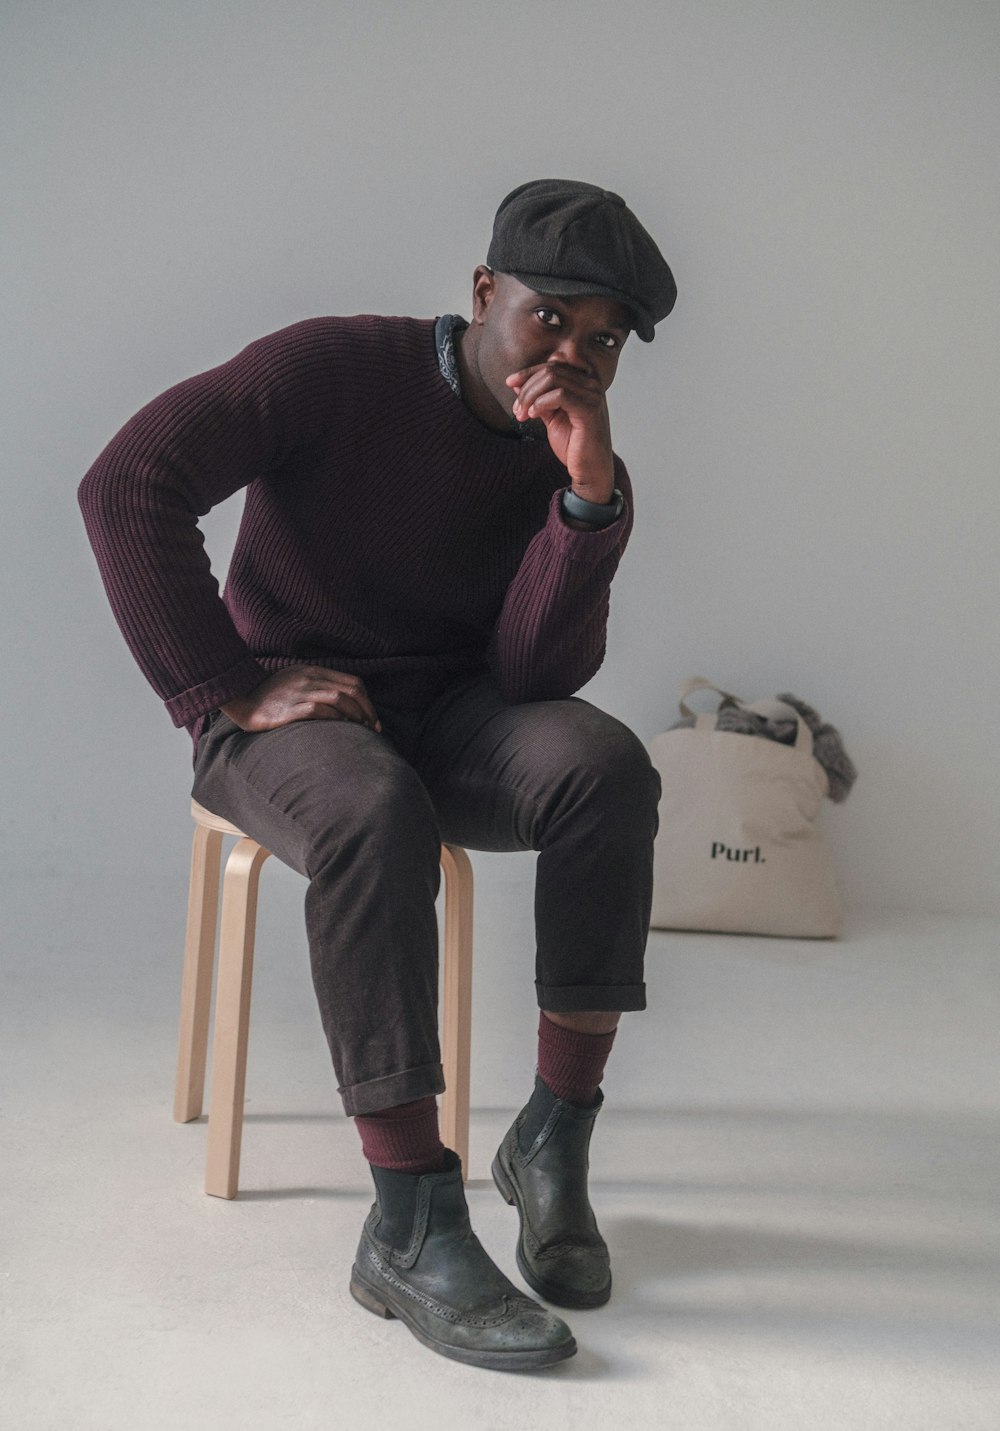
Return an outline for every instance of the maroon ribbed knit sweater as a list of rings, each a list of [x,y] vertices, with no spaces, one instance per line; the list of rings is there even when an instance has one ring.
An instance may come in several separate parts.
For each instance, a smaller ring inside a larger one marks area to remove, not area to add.
[[[562,520],[558,499],[568,475],[546,445],[492,432],[474,417],[439,372],[431,320],[361,316],[305,320],[254,342],[230,361],[172,387],[142,408],[111,441],[80,483],[79,502],[108,596],[131,651],[173,719],[197,736],[207,714],[288,664],[312,663],[361,675],[376,702],[420,703],[457,676],[487,670],[512,702],[569,696],[592,676],[603,660],[610,583],[632,527],[631,492],[626,471],[616,457],[616,482],[626,496],[625,513],[608,529],[577,532]],[[196,518],[244,486],[245,509],[223,597],[210,570]]]

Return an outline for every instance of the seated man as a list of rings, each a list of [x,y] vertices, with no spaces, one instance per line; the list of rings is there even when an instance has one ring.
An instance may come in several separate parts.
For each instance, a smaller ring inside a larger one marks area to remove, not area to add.
[[[603,661],[610,585],[633,523],[630,478],[612,448],[606,395],[630,330],[647,342],[675,302],[674,278],[655,244],[617,195],[581,182],[546,180],[521,185],[500,204],[486,263],[474,269],[471,322],[362,316],[305,320],[254,342],[228,362],[174,386],[134,415],[96,461],[80,485],[81,508],[115,615],[142,670],[195,745],[194,795],[308,878],[305,909],[314,987],[345,1110],[355,1118],[377,1190],[351,1275],[351,1292],[368,1309],[401,1319],[426,1346],[469,1364],[525,1370],[561,1361],[577,1349],[568,1326],[509,1282],[470,1230],[458,1156],[440,1143],[435,1095],[444,1089],[437,1030],[437,896],[441,840],[481,850],[536,850],[538,1061],[534,1090],[499,1148],[492,1172],[502,1196],[519,1208],[518,1265],[530,1287],[562,1307],[596,1307],[610,1297],[610,1260],[587,1196],[587,1159],[603,1073],[621,1011],[641,1009],[659,783],[640,740],[617,720],[573,696]],[[196,518],[244,486],[246,506],[223,597],[210,571]]]

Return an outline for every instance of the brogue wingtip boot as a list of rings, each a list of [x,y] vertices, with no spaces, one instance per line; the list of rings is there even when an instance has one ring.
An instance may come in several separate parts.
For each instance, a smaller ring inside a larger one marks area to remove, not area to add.
[[[364,1225],[349,1287],[356,1301],[379,1316],[400,1319],[423,1345],[449,1358],[472,1365],[513,1371],[534,1370],[561,1362],[576,1353],[576,1343],[567,1324],[519,1290],[494,1263],[471,1228],[458,1155],[448,1149],[445,1172],[409,1175],[372,1166],[377,1198]]]
[[[555,1096],[538,1076],[532,1098],[512,1124],[498,1150],[492,1166],[494,1181],[503,1198],[518,1209],[520,1224],[516,1253],[517,1264],[528,1285],[547,1301],[574,1309],[601,1306],[610,1299],[612,1281],[608,1248],[599,1231],[587,1191],[590,1136],[604,1098],[599,1089],[593,1106],[584,1109]],[[534,1138],[529,1134],[542,1122]]]

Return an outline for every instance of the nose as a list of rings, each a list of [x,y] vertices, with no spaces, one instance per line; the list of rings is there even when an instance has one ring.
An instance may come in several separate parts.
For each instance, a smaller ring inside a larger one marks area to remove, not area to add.
[[[550,361],[563,363],[578,370],[589,374],[591,370],[589,360],[581,340],[570,333],[564,331],[559,334],[559,340],[551,356]]]

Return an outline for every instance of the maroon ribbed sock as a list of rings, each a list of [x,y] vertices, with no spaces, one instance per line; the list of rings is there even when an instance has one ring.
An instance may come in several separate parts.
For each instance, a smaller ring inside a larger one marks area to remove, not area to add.
[[[617,1030],[604,1034],[586,1034],[567,1029],[553,1023],[540,1011],[538,1031],[538,1074],[554,1095],[578,1106],[591,1107],[604,1074],[605,1065],[613,1044]]]
[[[436,1097],[430,1096],[354,1118],[361,1138],[364,1155],[369,1162],[380,1167],[400,1172],[419,1173],[444,1171],[445,1148],[440,1138]]]

